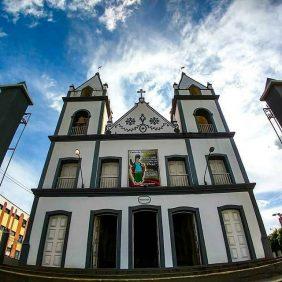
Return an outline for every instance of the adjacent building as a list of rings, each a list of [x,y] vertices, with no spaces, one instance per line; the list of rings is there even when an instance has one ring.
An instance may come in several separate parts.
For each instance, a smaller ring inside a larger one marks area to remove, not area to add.
[[[0,85],[0,139],[0,167],[3,161],[3,160],[18,127],[21,122],[25,122],[22,120],[28,106],[33,104],[28,92],[25,82],[22,82],[17,84],[12,84]]]
[[[119,268],[123,269],[173,267],[238,262],[268,257],[272,255],[253,191],[255,184],[250,182],[233,138],[235,133],[230,131],[220,107],[218,99],[211,84],[203,85],[183,73],[179,83],[174,84],[172,90],[173,95],[170,121],[146,102],[143,90],[138,91],[140,98],[131,109],[115,122],[112,121],[112,113],[107,93],[108,85],[102,83],[98,73],[78,87],[71,86],[66,97],[63,97],[64,104],[54,134],[49,137],[51,143],[38,188],[33,190],[35,197],[31,213],[30,222],[25,240],[21,260],[23,264],[53,267],[78,268]]]
[[[267,78],[265,89],[260,99],[261,101],[265,101],[267,105],[267,107],[263,109],[280,141],[282,144],[282,80],[276,80],[271,78]]]
[[[1,195],[0,196],[0,237],[1,239],[3,230],[7,229],[10,233],[7,245],[6,252],[6,256],[19,260],[23,242],[25,235],[29,217],[29,214],[24,211],[20,208]]]

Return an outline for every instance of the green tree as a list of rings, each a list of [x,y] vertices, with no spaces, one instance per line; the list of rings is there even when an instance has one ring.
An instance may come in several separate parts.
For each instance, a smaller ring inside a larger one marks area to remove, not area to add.
[[[275,252],[279,251],[280,249],[282,252],[282,228],[278,228],[280,229],[275,229],[268,237],[270,241],[272,251]]]

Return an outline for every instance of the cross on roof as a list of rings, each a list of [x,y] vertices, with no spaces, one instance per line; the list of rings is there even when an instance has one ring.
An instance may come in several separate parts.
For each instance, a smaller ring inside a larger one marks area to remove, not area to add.
[[[145,92],[142,88],[138,90],[137,93],[140,93],[141,97],[139,98],[143,98],[143,93],[146,93],[146,90]]]

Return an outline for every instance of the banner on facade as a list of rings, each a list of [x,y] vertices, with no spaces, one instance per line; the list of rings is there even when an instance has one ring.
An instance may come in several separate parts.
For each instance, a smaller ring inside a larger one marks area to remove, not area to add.
[[[160,186],[159,168],[158,159],[158,153],[157,149],[152,149],[150,150],[132,150],[128,151],[129,165],[128,180],[129,178],[129,187],[157,186]]]

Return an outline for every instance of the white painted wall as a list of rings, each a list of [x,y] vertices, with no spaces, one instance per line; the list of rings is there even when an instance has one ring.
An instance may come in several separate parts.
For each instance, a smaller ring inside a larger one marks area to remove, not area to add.
[[[236,183],[245,183],[238,163],[234,152],[229,139],[190,139],[194,160],[199,184],[204,184],[204,173],[206,165],[206,160],[205,155],[208,155],[210,146],[215,148],[214,154],[226,154],[228,158]],[[210,175],[207,169],[206,179],[208,184],[211,184]]]
[[[61,158],[75,157],[75,149],[79,148],[82,160],[81,165],[83,173],[84,185],[85,188],[89,188],[90,184],[91,175],[93,162],[93,158],[95,146],[95,141],[77,141],[75,142],[56,142],[53,151],[49,164],[46,175],[43,185],[43,188],[52,188],[52,184],[54,179],[59,160]],[[81,178],[79,174],[78,187],[81,187]]]
[[[109,157],[107,156],[122,157],[122,175],[121,184],[124,188],[128,186],[128,151],[132,150],[158,149],[159,167],[160,174],[161,186],[167,186],[166,172],[165,161],[165,156],[174,155],[187,155],[186,145],[184,139],[175,139],[171,140],[125,140],[105,141],[101,141],[100,146],[99,157]]]
[[[125,269],[128,268],[128,206],[139,206],[137,196],[115,196],[111,197],[78,197],[40,198],[38,205],[30,239],[30,250],[27,263],[31,266],[35,264],[46,211],[63,210],[72,212],[72,216],[65,262],[65,267],[73,267],[84,268],[85,264],[88,232],[90,214],[90,210],[111,209],[122,210],[121,251],[121,268]],[[242,205],[245,213],[257,258],[264,258],[264,253],[260,235],[260,231],[252,205],[249,196],[247,192],[239,192],[235,193],[200,194],[200,195],[191,194],[185,195],[165,195],[151,196],[151,205],[161,206],[165,254],[165,267],[172,267],[172,259],[170,237],[168,215],[168,209],[179,207],[190,207],[199,208],[208,259],[209,264],[227,262],[227,256],[220,222],[217,207],[224,205]]]
[[[209,110],[213,115],[214,122],[218,132],[225,132],[225,129],[219,113],[214,100],[181,100],[184,117],[184,118],[186,122],[186,127],[188,132],[198,132],[198,130],[195,118],[193,114],[196,109],[199,108],[203,108]]]
[[[180,89],[182,90],[178,90],[179,95],[191,95],[189,90],[187,89]],[[210,89],[200,89],[200,90],[203,96],[204,95],[213,95]]]
[[[103,113],[102,121],[101,130],[101,134],[104,134],[105,133],[105,129],[107,124],[108,118],[108,116],[106,108],[106,104],[104,104]]]
[[[102,101],[90,101],[92,102],[87,101],[85,102],[79,101],[77,102],[67,102],[67,103],[64,116],[59,130],[58,135],[68,135],[68,133],[72,119],[72,117],[76,111],[84,109],[89,111],[91,115],[89,122],[88,130],[87,133],[90,134],[97,134],[98,125],[99,121],[101,106]]]

